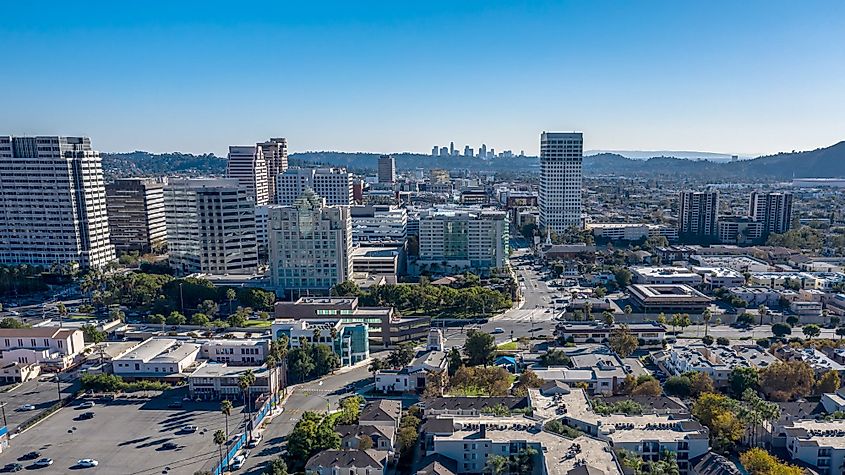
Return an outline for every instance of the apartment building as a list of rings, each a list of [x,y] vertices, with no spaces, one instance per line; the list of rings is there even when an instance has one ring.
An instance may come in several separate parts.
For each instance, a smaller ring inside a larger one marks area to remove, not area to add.
[[[387,464],[388,452],[371,449],[366,450],[354,449],[343,450],[332,449],[319,452],[308,460],[305,466],[305,475],[336,475],[340,474],[349,475],[384,475]]]
[[[21,364],[21,365],[36,364],[48,369],[62,371],[72,366],[85,347],[82,330],[70,328],[50,327],[35,327],[18,329],[8,328],[0,329],[0,365]]]
[[[166,241],[166,225],[164,201],[164,184],[161,180],[146,178],[117,179],[106,186],[107,207],[111,242],[117,251],[137,251],[144,253],[162,248]]]
[[[643,240],[653,237],[664,237],[669,241],[676,241],[678,238],[678,232],[677,228],[664,225],[625,223],[586,223],[586,229],[591,230],[595,238],[611,241],[636,241]]]
[[[396,180],[396,169],[395,160],[392,155],[381,155],[378,160],[378,183],[388,183],[393,184]]]
[[[714,345],[710,346],[699,343],[686,344],[675,343],[662,354],[656,358],[671,374],[678,375],[692,371],[705,373],[712,379],[716,387],[723,388],[728,386],[730,374],[734,367],[750,367],[757,368],[762,370],[777,361],[777,358],[757,345],[738,345],[728,346]]]
[[[565,133],[543,132],[541,136],[540,149],[540,184],[538,200],[540,213],[540,227],[561,233],[571,226],[582,227],[582,181],[583,135],[579,133]]]
[[[407,229],[408,217],[407,212],[404,208],[393,205],[369,205],[365,206],[353,206],[350,210],[352,225],[352,232],[353,244],[357,246],[404,246],[407,235]]]
[[[276,197],[277,181],[278,175],[285,172],[288,168],[288,150],[286,138],[270,138],[267,142],[258,143],[257,147],[261,149],[263,155],[267,166],[268,188],[268,199],[269,203],[276,203]]]
[[[25,137],[0,136],[0,264],[26,264],[48,267],[55,265],[77,264],[83,268],[100,268],[115,259],[115,251],[110,238],[105,186],[99,153],[93,150],[89,138],[49,136]]]
[[[502,211],[453,209],[442,208],[438,209],[425,210],[420,213],[419,250],[418,264],[420,268],[432,271],[468,270],[485,271],[494,268],[504,269],[508,263],[509,247],[509,227],[506,213]]]
[[[684,191],[679,194],[678,229],[680,237],[692,240],[711,240],[716,238],[718,230],[717,226],[719,206],[719,190],[700,192]]]
[[[276,204],[285,205],[291,205],[309,188],[325,200],[327,205],[344,205],[348,206],[354,204],[352,175],[342,168],[320,168],[316,169],[306,168],[291,168],[277,176]]]
[[[238,180],[239,186],[246,190],[248,196],[252,201],[254,205],[265,205],[269,203],[269,189],[268,166],[261,146],[230,146],[229,149],[226,176],[229,178]]]
[[[720,243],[730,244],[745,245],[760,243],[764,236],[764,224],[747,217],[731,217],[719,217],[718,224],[718,239]]]
[[[840,474],[845,463],[845,420],[827,420],[803,419],[790,422],[783,429],[783,437],[786,443],[786,448],[792,460],[797,460],[813,467],[821,474],[826,475]]]
[[[310,292],[325,293],[333,286],[350,278],[352,273],[350,254],[352,250],[352,233],[349,206],[325,206],[325,199],[318,196],[311,190],[307,190],[292,206],[271,207],[268,234],[270,253],[269,260],[272,285],[279,295],[298,295]]]
[[[235,179],[184,179],[171,181],[164,189],[168,249],[170,265],[180,275],[203,273],[216,275],[253,273],[257,270],[258,262],[254,203],[246,191]]]
[[[751,193],[749,201],[749,212],[751,219],[762,224],[762,231],[765,236],[771,233],[784,233],[791,228],[792,218],[793,194],[776,192],[763,193],[755,191]]]

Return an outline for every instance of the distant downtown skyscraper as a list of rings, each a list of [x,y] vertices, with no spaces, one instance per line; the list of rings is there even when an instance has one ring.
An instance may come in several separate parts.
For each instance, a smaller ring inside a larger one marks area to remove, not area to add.
[[[83,268],[98,268],[115,259],[115,252],[110,240],[105,187],[99,153],[93,150],[89,138],[49,136],[25,137],[0,136],[0,264],[28,264],[48,267],[76,263]]]
[[[701,192],[685,191],[679,194],[678,231],[682,238],[712,239],[718,234],[719,194],[718,190]]]
[[[378,161],[378,183],[394,183],[396,179],[396,171],[395,160],[392,155],[381,155]]]
[[[570,133],[545,132],[541,133],[540,153],[540,188],[539,192],[540,226],[559,233],[573,226],[582,227],[582,180],[583,134],[574,132]]]

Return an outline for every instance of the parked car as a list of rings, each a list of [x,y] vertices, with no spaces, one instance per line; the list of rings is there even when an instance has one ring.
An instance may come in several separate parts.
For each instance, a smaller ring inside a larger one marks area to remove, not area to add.
[[[76,465],[79,467],[87,468],[96,467],[100,464],[99,463],[98,461],[94,459],[81,459],[79,460],[78,460]]]
[[[168,442],[162,445],[162,449],[167,450],[173,450],[178,448],[178,446],[176,443],[172,442]]]
[[[77,406],[77,408],[82,409],[86,409],[93,408],[95,405],[96,404],[92,401],[85,401]]]
[[[23,465],[19,463],[12,463],[5,465],[3,468],[3,472],[17,472],[23,470]]]
[[[183,403],[184,402],[176,400],[178,401],[173,401],[168,404],[168,408],[181,408],[183,407]]]
[[[186,425],[181,428],[181,432],[188,433],[193,433],[197,431],[198,429],[199,428],[195,425]]]
[[[47,467],[52,465],[53,463],[53,459],[44,457],[38,460],[33,464],[37,467]]]
[[[30,404],[25,404],[19,407],[20,412],[21,411],[31,411],[36,409],[36,407],[34,405]]]
[[[23,460],[33,460],[39,458],[41,455],[41,453],[37,451],[32,451],[23,455],[20,459]]]
[[[254,437],[250,439],[247,446],[251,449],[257,447],[257,445],[261,442],[262,438],[263,437],[259,434]]]
[[[92,419],[95,415],[95,413],[93,412],[86,412],[79,415],[79,417],[80,420],[85,420]]]
[[[246,459],[246,455],[238,455],[233,458],[231,463],[230,464],[230,470],[238,470],[244,466]]]
[[[504,329],[500,327],[495,327],[492,333],[495,334],[500,334],[504,333]]]

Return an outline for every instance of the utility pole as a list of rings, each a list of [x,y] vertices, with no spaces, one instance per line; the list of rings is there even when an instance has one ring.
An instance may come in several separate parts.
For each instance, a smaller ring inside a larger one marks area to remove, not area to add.
[[[0,410],[2,410],[3,424],[8,430],[8,427],[5,408],[7,404],[6,402],[0,402]]]
[[[59,375],[60,374],[56,373],[56,378],[57,390],[58,400],[61,405],[62,398],[61,397],[61,389]]]
[[[184,315],[184,307],[183,288],[183,284],[181,281],[179,284],[180,304],[180,313],[181,311]]]

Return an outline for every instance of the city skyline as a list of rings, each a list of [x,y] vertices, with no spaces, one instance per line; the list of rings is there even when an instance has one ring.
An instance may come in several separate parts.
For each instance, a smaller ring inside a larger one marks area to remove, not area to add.
[[[10,18],[38,18],[37,22],[9,22],[0,27],[0,42],[16,52],[16,69],[27,74],[4,75],[3,85],[17,93],[6,98],[0,125],[7,133],[97,137],[100,151],[131,151],[213,153],[224,157],[229,145],[251,145],[256,137],[290,137],[290,151],[325,150],[426,154],[446,137],[461,137],[461,145],[497,142],[504,148],[537,156],[536,130],[579,130],[588,137],[585,150],[687,150],[756,155],[829,146],[843,140],[845,92],[837,80],[845,70],[845,57],[830,45],[845,43],[845,31],[837,24],[845,9],[840,2],[815,2],[813,8],[796,9],[789,1],[705,4],[652,3],[648,6],[599,3],[548,2],[517,5],[503,2],[467,2],[447,8],[436,1],[418,5],[360,7],[331,2],[306,5],[255,4],[249,8],[195,8],[189,4],[122,5],[102,3],[83,9],[60,2],[47,9],[19,2],[6,7]],[[248,64],[260,65],[261,74],[243,74]]]

